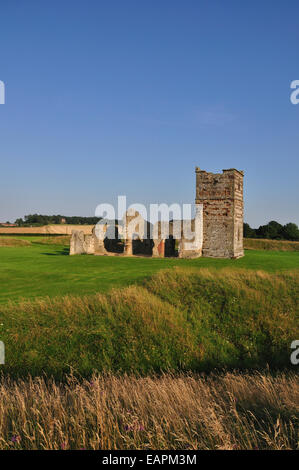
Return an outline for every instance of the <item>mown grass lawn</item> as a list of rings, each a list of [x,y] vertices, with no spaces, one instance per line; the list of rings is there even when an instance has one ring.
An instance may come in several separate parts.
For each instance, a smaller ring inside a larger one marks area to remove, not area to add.
[[[38,243],[38,237],[33,237],[31,246],[0,247],[0,303],[5,303],[10,300],[30,299],[42,296],[83,295],[106,291],[115,287],[119,287],[142,281],[160,270],[176,266],[196,267],[200,268],[207,267],[223,268],[228,267],[275,272],[299,268],[299,252],[280,252],[247,250],[244,258],[237,260],[226,260],[202,258],[192,260],[140,258],[86,256],[68,256],[68,247],[62,245],[44,244]]]

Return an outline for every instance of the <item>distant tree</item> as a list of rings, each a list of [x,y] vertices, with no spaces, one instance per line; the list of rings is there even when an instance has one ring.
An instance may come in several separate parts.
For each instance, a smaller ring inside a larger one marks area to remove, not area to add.
[[[256,237],[256,233],[255,229],[252,229],[248,223],[244,223],[243,226],[243,236],[246,238],[254,238]]]
[[[276,221],[271,221],[268,223],[269,231],[271,239],[279,239],[283,238],[282,233],[283,226],[279,223]]]
[[[19,218],[15,220],[15,224],[17,224],[20,228],[24,223],[24,222],[22,218]]]
[[[271,221],[266,225],[262,225],[256,230],[257,238],[275,239],[279,239],[283,238],[282,231],[283,226],[282,225],[275,221]]]
[[[256,231],[256,238],[274,239],[295,240],[299,240],[299,230],[296,224],[292,223],[289,223],[284,226],[275,221],[271,221],[266,225],[261,225]]]
[[[294,223],[288,223],[282,227],[282,232],[284,239],[294,241],[299,241],[299,231],[298,226]]]

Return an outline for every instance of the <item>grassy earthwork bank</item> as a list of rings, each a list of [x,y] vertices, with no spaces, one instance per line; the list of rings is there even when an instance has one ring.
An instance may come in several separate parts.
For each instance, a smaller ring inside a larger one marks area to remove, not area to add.
[[[6,363],[2,368],[3,372],[15,377],[30,374],[37,376],[44,373],[60,379],[71,370],[78,376],[90,377],[94,371],[131,372],[144,374],[169,370],[176,371],[208,371],[225,368],[252,369],[270,367],[274,369],[281,369],[290,365],[290,343],[299,336],[298,325],[298,271],[276,273],[256,272],[252,270],[206,269],[176,267],[158,272],[149,280],[127,287],[115,288],[106,293],[99,293],[86,296],[70,296],[40,299],[0,305],[0,337],[6,347]]]
[[[0,238],[0,338],[6,345],[6,363],[1,369],[15,377],[45,373],[61,378],[72,369],[76,375],[89,376],[95,371],[134,372],[143,374],[168,370],[187,371],[207,371],[224,368],[262,368],[269,365],[273,368],[282,368],[289,365],[290,344],[298,335],[298,300],[299,252],[247,250],[244,258],[237,260],[221,260],[202,258],[192,260],[85,256],[68,256],[69,237],[32,237]]]
[[[194,260],[82,256],[68,256],[69,237],[0,237],[0,339],[5,345],[5,365],[1,365],[0,394],[0,449],[298,449],[299,391],[297,367],[290,364],[291,342],[299,338],[298,319],[299,252],[265,249],[247,249],[244,258],[237,260],[221,260],[202,258]]]

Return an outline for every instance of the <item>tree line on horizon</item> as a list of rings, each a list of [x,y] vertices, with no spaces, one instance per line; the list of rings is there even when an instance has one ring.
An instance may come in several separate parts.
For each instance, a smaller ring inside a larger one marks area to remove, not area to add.
[[[250,238],[269,239],[278,240],[299,241],[299,227],[294,223],[288,223],[283,225],[276,221],[270,221],[268,224],[259,226],[258,228],[253,228],[247,223],[243,224],[244,229],[243,233],[245,238]],[[16,219],[15,223],[20,227],[36,226],[40,226],[52,224],[57,224],[86,225],[95,225],[101,218],[93,216],[93,217],[72,216],[52,215],[30,214],[24,216],[24,219],[20,218]]]
[[[245,238],[254,238],[265,239],[280,240],[295,241],[299,241],[299,231],[298,226],[294,223],[288,223],[284,225],[281,224],[276,221],[270,221],[268,224],[259,226],[257,229],[249,227],[251,226],[247,223],[244,223],[243,227],[244,227],[243,233]]]
[[[101,218],[93,216],[93,217],[72,216],[54,215],[28,214],[30,215],[24,215],[24,219],[20,218],[16,219],[15,223],[20,227],[51,225],[52,224],[60,224],[83,225],[95,225]]]

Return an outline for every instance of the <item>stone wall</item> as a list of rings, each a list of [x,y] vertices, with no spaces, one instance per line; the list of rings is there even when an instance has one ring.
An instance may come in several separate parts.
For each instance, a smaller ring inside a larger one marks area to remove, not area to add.
[[[70,255],[82,254],[85,253],[84,248],[84,232],[79,230],[73,230],[70,242]]]
[[[217,174],[209,173],[196,167],[196,204],[203,204],[203,246],[202,255],[208,257],[233,258],[237,258],[244,255],[243,248],[243,172],[233,169],[223,170],[223,173]]]
[[[90,235],[85,235],[83,230],[73,230],[70,242],[70,255],[83,254],[95,254],[96,244],[97,240],[94,234]]]
[[[189,222],[190,221],[183,221],[182,228],[181,238],[179,246],[179,258],[196,258],[202,256],[203,238],[203,204],[196,204],[195,211],[195,218]]]

